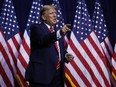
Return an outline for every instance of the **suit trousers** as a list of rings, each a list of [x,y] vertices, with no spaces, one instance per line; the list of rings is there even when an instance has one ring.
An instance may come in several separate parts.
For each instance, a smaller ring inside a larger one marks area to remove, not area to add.
[[[50,84],[43,84],[39,83],[29,82],[30,87],[64,87],[64,83],[62,82],[61,75],[61,69],[59,67],[58,71],[57,69],[54,77]]]

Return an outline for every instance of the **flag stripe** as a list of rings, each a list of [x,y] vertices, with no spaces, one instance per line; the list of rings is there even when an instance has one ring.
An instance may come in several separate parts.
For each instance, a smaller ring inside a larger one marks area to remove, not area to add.
[[[11,82],[13,82],[9,80],[8,76],[7,76],[5,71],[4,68],[7,68],[5,67],[3,68],[3,65],[0,64],[0,70],[2,70],[1,74],[2,76],[3,81],[5,81],[5,84],[10,87],[12,87],[13,86]],[[2,84],[1,83],[1,85],[2,85]]]
[[[6,85],[0,73],[0,87],[3,87],[1,86],[6,87]]]
[[[104,42],[105,42],[105,48],[106,48],[106,51],[105,51],[107,55],[109,55],[109,56],[106,56],[111,59],[111,57],[113,53],[113,50],[111,45],[109,36],[105,38]],[[102,43],[101,44],[102,44]],[[103,47],[103,46],[102,46]],[[107,52],[106,52],[107,51]]]
[[[69,77],[70,77],[71,81],[66,77],[66,79],[68,79],[70,83],[70,85],[73,87],[73,85],[79,87],[79,84],[77,82],[76,79],[73,77],[73,74],[71,74],[70,70],[67,67],[65,67],[66,72],[65,73],[68,74]],[[66,82],[67,86],[69,86],[68,84],[69,84],[68,82]],[[73,83],[72,82],[73,82]],[[72,83],[72,84],[71,84]]]
[[[30,50],[29,52],[30,48],[30,39],[31,38],[27,37],[28,36],[27,31],[25,35],[27,35],[25,36],[26,40],[25,39],[22,41],[25,41],[21,43],[24,43],[23,46],[29,57],[30,53]]]

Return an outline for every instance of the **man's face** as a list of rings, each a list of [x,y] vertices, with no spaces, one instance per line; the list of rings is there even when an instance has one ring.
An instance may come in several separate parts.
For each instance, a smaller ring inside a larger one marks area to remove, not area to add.
[[[48,25],[52,26],[56,24],[57,22],[57,14],[55,9],[50,9],[46,11],[45,10],[44,16],[43,14],[44,20]]]

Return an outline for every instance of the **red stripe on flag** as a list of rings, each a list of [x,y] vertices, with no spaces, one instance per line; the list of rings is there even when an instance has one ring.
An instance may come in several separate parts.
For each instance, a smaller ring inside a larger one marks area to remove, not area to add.
[[[25,69],[26,69],[27,65],[27,63],[21,53],[19,53],[19,55],[18,59]]]
[[[12,85],[8,77],[7,76],[5,71],[4,70],[3,66],[2,66],[0,62],[0,71],[1,69],[0,73],[2,77],[3,81],[4,80],[6,86],[7,84],[7,87],[12,87]]]
[[[74,78],[67,67],[65,67],[65,71],[70,77],[75,86],[79,87],[79,85],[75,78]],[[65,83],[68,84],[68,83],[69,82]],[[70,85],[71,85],[71,84],[70,83]],[[67,86],[68,86],[68,85],[67,84]],[[69,85],[69,87],[70,87],[70,86]]]
[[[25,39],[24,38],[22,44],[27,54],[30,55],[30,48],[27,43]]]

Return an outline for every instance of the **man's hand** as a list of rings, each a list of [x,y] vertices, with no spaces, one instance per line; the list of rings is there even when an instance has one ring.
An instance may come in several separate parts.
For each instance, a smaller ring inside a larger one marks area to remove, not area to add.
[[[72,54],[68,53],[66,53],[65,56],[65,57],[69,63],[71,61],[75,58],[74,57]]]
[[[66,24],[62,27],[61,32],[61,33],[65,34],[66,32],[71,31],[69,27],[72,25],[70,24]]]

